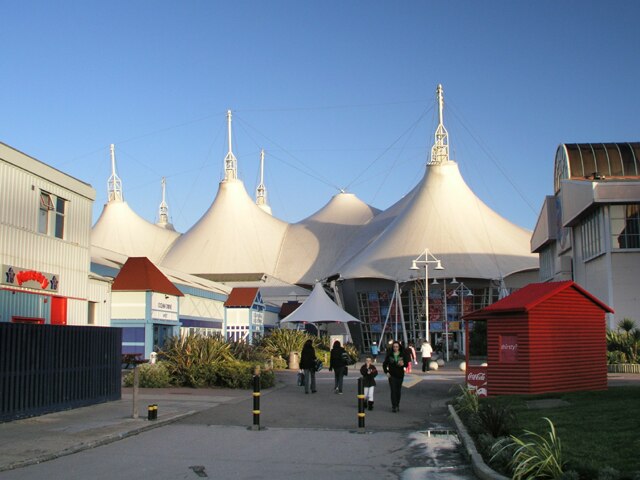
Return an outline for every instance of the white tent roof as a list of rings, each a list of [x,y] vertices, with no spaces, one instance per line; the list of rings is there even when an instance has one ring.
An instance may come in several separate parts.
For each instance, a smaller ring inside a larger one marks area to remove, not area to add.
[[[281,323],[290,322],[324,323],[333,322],[341,323],[352,322],[363,323],[349,314],[333,302],[328,296],[319,282],[318,282],[309,296],[296,310],[282,320]]]
[[[104,205],[103,211],[91,231],[91,244],[120,253],[129,257],[135,257],[144,256],[148,258],[155,264],[159,263],[175,240],[180,236],[178,232],[157,226],[145,220],[134,212],[124,200],[114,199]]]
[[[370,221],[379,211],[367,205],[351,193],[338,193],[323,208],[300,222],[288,226],[285,236],[281,255],[276,268],[275,276],[292,283],[312,284],[330,275],[337,259],[341,254],[351,243],[361,226]]]
[[[242,181],[234,178],[221,181],[217,195],[209,209],[192,228],[178,239],[164,258],[162,265],[195,274],[219,273],[273,273],[288,224],[266,213],[255,204],[247,193]]]
[[[429,165],[421,182],[411,193],[403,209],[379,236],[358,254],[336,270],[344,278],[385,278],[395,280],[409,280],[412,261],[428,248],[431,253],[441,261],[445,271],[430,270],[429,277],[459,277],[493,279],[501,278],[513,272],[538,267],[537,255],[531,254],[529,244],[532,233],[512,223],[495,213],[474,194],[463,180],[456,162],[447,161],[441,164]]]

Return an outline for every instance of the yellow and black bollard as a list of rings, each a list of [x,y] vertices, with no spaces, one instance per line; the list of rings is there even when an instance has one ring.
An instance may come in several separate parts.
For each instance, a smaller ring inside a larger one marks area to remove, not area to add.
[[[157,404],[150,404],[152,405],[148,405],[148,420],[157,420],[158,408]]]
[[[365,433],[365,397],[364,392],[363,379],[359,377],[358,382],[358,392],[357,396],[358,400],[358,433]]]
[[[260,430],[260,368],[258,365],[255,369],[253,379],[253,424],[251,428],[253,430]]]

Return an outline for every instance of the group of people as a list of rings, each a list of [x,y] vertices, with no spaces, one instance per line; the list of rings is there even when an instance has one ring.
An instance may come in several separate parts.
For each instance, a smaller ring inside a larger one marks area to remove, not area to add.
[[[387,350],[382,366],[384,373],[389,381],[392,412],[399,412],[402,384],[406,372],[410,372],[412,362],[417,364],[415,348],[410,346],[404,350],[399,341],[393,341],[391,345]],[[334,393],[343,394],[343,380],[350,362],[349,356],[339,341],[335,341],[331,348],[329,370],[334,372]],[[365,401],[368,410],[373,410],[374,404],[374,393],[378,372],[375,363],[378,350],[376,345],[375,352],[372,347],[372,355],[366,357],[365,362],[360,369],[360,374],[363,379]],[[316,385],[315,376],[317,360],[313,346],[312,340],[307,340],[302,348],[300,367],[304,372],[304,382],[305,394],[316,393]],[[427,371],[432,352],[430,344],[426,342],[422,346],[422,372]]]

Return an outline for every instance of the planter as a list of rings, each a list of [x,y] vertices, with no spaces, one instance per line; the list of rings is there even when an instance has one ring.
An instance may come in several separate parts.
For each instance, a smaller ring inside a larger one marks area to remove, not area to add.
[[[610,373],[625,373],[640,374],[640,364],[607,364],[609,374]]]

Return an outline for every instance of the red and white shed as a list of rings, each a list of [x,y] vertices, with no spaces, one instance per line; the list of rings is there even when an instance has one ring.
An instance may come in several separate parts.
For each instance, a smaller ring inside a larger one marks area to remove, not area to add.
[[[488,395],[515,394],[534,394],[553,392],[607,389],[606,341],[605,312],[613,313],[612,309],[572,281],[530,284],[497,302],[487,307],[465,316],[465,321],[487,321],[487,354],[486,385]]]

